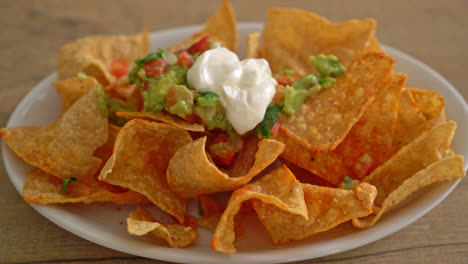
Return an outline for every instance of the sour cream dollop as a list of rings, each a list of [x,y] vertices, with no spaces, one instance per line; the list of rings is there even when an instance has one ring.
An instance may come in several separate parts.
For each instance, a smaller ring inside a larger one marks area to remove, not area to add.
[[[228,119],[237,133],[241,135],[253,129],[263,120],[266,109],[272,100],[276,92],[275,87],[277,83],[273,77],[268,62],[264,59],[247,59],[240,61],[236,54],[223,47],[219,47],[203,52],[197,59],[193,65],[188,71],[187,75],[187,79],[190,86],[200,92],[212,92],[219,95],[219,99],[225,110]]]

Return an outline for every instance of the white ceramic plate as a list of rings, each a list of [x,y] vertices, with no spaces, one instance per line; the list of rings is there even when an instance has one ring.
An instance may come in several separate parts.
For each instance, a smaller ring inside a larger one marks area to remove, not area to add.
[[[441,202],[455,187],[459,181],[452,181],[434,185],[415,194],[401,206],[386,214],[374,227],[363,230],[350,229],[346,224],[307,239],[281,246],[273,246],[260,223],[253,218],[246,221],[247,237],[235,243],[239,253],[231,255],[220,254],[210,249],[209,244],[212,232],[201,228],[199,239],[190,247],[183,249],[170,248],[164,243],[149,237],[138,237],[127,234],[124,222],[129,213],[133,210],[134,206],[118,206],[111,204],[95,204],[87,205],[75,204],[62,206],[30,204],[33,208],[54,223],[76,235],[100,245],[116,250],[144,257],[162,260],[187,263],[268,263],[296,261],[324,256],[352,249],[380,239],[395,232],[417,220]],[[468,147],[463,136],[468,134],[468,108],[463,98],[450,83],[432,69],[415,59],[393,48],[385,47],[386,51],[397,60],[395,71],[407,73],[409,77],[407,85],[413,87],[419,87],[436,91],[445,97],[447,118],[458,122],[458,127],[452,145],[457,154],[468,156]],[[60,112],[60,101],[51,82],[57,79],[57,74],[53,73],[40,82],[22,101],[13,113],[7,125],[9,127],[25,125],[41,125],[56,121]],[[3,143],[3,154],[6,170],[16,189],[21,193],[27,172],[31,167],[23,162]],[[169,46],[184,39],[201,28],[200,26],[189,26],[151,33],[152,49]],[[245,40],[248,33],[261,30],[262,23],[240,23],[239,28],[241,44],[240,57],[245,56]],[[196,206],[192,204],[188,208],[193,212]],[[152,213],[161,214],[158,210],[153,208]]]

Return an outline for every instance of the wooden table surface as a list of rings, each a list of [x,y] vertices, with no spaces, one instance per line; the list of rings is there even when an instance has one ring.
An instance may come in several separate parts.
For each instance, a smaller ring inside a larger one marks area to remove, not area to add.
[[[156,30],[185,25],[202,23],[217,7],[220,1],[96,1],[92,0],[70,1],[3,1],[0,10],[0,127],[4,127],[11,113],[23,97],[43,78],[55,69],[55,56],[60,46],[71,40],[84,36],[101,33],[127,33],[136,32],[144,28]],[[467,78],[468,74],[468,1],[457,0],[439,1],[304,1],[234,1],[233,6],[239,21],[264,21],[266,8],[273,6],[291,6],[314,11],[334,21],[356,18],[373,17],[378,21],[377,37],[380,41],[399,49],[423,61],[447,78],[464,96],[468,98]],[[468,263],[468,180],[464,180],[441,204],[419,220],[398,232],[378,241],[351,251],[301,263]],[[167,263],[162,261],[149,260],[115,251],[93,244],[62,229],[43,217],[25,203],[9,181],[2,161],[0,167],[0,263]]]

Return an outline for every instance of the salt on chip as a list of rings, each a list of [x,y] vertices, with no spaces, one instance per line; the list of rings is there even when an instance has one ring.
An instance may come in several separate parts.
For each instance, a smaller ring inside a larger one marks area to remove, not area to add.
[[[259,51],[262,57],[268,60],[273,73],[276,73],[284,69],[292,69],[297,71],[302,74],[309,73],[316,73],[315,68],[308,58],[310,55],[327,54],[332,54],[338,57],[341,64],[347,67],[367,50],[371,39],[374,35],[376,24],[375,19],[350,20],[339,23],[331,23],[326,19],[313,13],[297,9],[289,8],[270,8],[267,13],[267,19],[265,23],[262,42]]]
[[[70,177],[80,178],[95,174],[101,166],[101,159],[93,156],[94,151],[107,141],[108,133],[108,125],[107,116],[101,113],[98,106],[98,97],[96,89],[90,89],[89,91],[64,112],[60,118],[56,123],[39,127],[21,127],[0,129],[0,133],[10,148],[21,158],[27,163],[35,166],[57,177],[64,179]]]
[[[147,234],[151,232],[154,236],[160,239],[164,239],[171,247],[176,248],[181,248],[189,246],[192,243],[198,238],[198,233],[191,227],[178,224],[172,224],[160,223],[155,220],[146,210],[139,206],[137,206],[137,209],[128,216],[127,221],[127,230],[129,234],[140,236]]]
[[[85,77],[75,77],[63,80],[56,81],[52,83],[56,90],[62,102],[62,112],[64,112],[74,103],[91,89],[96,89],[100,87],[100,84],[96,80],[96,79],[92,77],[87,76]]]
[[[116,140],[113,153],[102,170],[98,179],[114,185],[121,186],[142,194],[163,210],[175,217],[181,223],[183,223],[186,210],[186,201],[173,192],[169,187],[166,178],[166,169],[171,158],[178,149],[192,141],[190,136],[187,131],[163,124],[156,123],[138,119],[133,119],[125,124],[120,130]]]
[[[427,167],[417,172],[405,181],[390,193],[388,195],[383,202],[381,206],[377,211],[377,214],[362,218],[357,218],[353,219],[353,225],[356,227],[363,228],[372,226],[380,219],[383,214],[387,212],[406,199],[414,192],[436,182],[455,179],[464,177],[465,175],[463,156],[449,156],[433,163]]]
[[[243,161],[239,168],[236,167],[234,175],[229,175],[224,173],[213,164],[209,159],[205,151],[206,136],[194,141],[180,148],[171,159],[167,171],[167,180],[171,190],[185,198],[196,197],[202,194],[207,194],[233,190],[245,185],[256,175],[273,162],[274,162],[285,146],[280,142],[269,139],[263,140],[258,143],[258,149],[254,152],[248,151],[253,154],[242,158]],[[247,170],[245,166],[249,166]]]
[[[23,189],[23,197],[25,201],[29,203],[48,204],[77,203],[106,202],[111,202],[117,204],[146,204],[150,201],[145,197],[137,193],[131,191],[119,192],[112,192],[103,188],[97,188],[88,185],[80,181],[68,183],[64,193],[64,184],[62,180],[37,168],[35,168],[29,172]]]
[[[298,144],[312,151],[322,151],[333,150],[338,146],[369,106],[372,102],[377,92],[385,86],[390,76],[395,60],[382,53],[368,53],[353,64],[353,66],[330,87],[322,90],[315,95],[309,96],[301,106],[299,110],[292,116],[285,113],[281,113],[280,118],[281,123],[280,130]]]
[[[391,154],[392,140],[397,119],[398,107],[398,103],[401,91],[407,76],[403,74],[392,74],[388,83],[377,94],[373,102],[364,113],[360,119],[352,128],[338,147],[332,151],[322,151],[316,152],[310,151],[296,144],[281,132],[278,139],[286,144],[285,151],[280,155],[284,158],[336,185],[340,184],[347,175],[353,178],[361,179],[379,165],[386,161]]]
[[[258,32],[254,32],[247,35],[247,58],[256,58],[258,57],[259,41],[260,33]]]
[[[110,73],[109,68],[112,61],[119,59],[124,59],[129,63],[128,68],[132,69],[135,59],[146,56],[149,51],[149,34],[146,30],[142,32],[134,35],[97,36],[82,38],[66,44],[61,48],[57,56],[57,68],[60,79],[65,79],[74,77],[80,72],[94,77],[104,84],[108,84],[113,82],[117,79]]]
[[[392,148],[392,153],[396,153],[400,149],[412,141],[427,129],[428,125],[428,122],[419,108],[410,90],[405,88],[402,93],[398,108],[398,115],[397,122],[393,139]]]
[[[235,191],[230,198],[226,209],[223,214],[210,243],[211,247],[218,252],[227,253],[235,253],[236,250],[233,244],[236,236],[234,229],[234,217],[239,211],[243,202],[253,199],[258,199],[265,203],[271,204],[283,210],[296,215],[305,219],[308,217],[306,206],[304,199],[304,194],[301,185],[287,167],[283,165],[255,182],[247,185]]]
[[[386,198],[404,182],[417,172],[422,170],[431,164],[453,154],[449,147],[457,125],[452,120],[436,126],[422,134],[412,142],[401,149],[383,164],[362,180],[374,185],[377,187],[378,193],[376,200],[376,206],[381,206]]]
[[[174,115],[163,112],[156,113],[138,112],[117,112],[116,115],[120,117],[128,119],[132,119],[136,118],[159,122],[166,123],[178,128],[190,131],[197,132],[203,132],[204,130],[203,125],[195,123],[191,123],[178,117]]]
[[[375,187],[363,181],[353,191],[306,184],[302,184],[303,192],[308,214],[308,220],[296,214],[292,214],[273,205],[256,199],[252,202],[255,210],[263,224],[266,228],[274,244],[282,244],[302,239],[320,232],[326,231],[342,223],[357,217],[363,217],[372,213],[372,207],[377,191]]]

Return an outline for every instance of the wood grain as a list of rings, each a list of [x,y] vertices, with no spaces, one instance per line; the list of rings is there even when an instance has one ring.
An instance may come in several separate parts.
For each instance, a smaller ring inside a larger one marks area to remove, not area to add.
[[[55,55],[60,46],[68,41],[87,35],[101,33],[130,33],[145,28],[155,30],[190,24],[201,23],[217,8],[219,1],[109,1],[14,1],[2,1],[0,12],[0,23],[2,30],[0,37],[0,127],[4,127],[13,109],[31,88],[55,68]],[[338,1],[265,1],[233,0],[233,6],[240,21],[262,21],[265,17],[265,10],[272,6],[292,6],[313,11],[337,21],[353,18],[375,17],[378,22],[378,37],[380,41],[399,49],[423,61],[447,78],[464,96],[468,98],[467,78],[468,58],[468,2],[460,0],[436,1]],[[313,260],[302,261],[301,263],[468,263],[468,211],[466,205],[468,198],[468,181],[464,180],[440,205],[418,221],[398,232],[378,241],[351,251]],[[65,231],[40,215],[23,201],[8,179],[2,161],[0,168],[0,263],[168,263],[166,262],[149,260],[114,251],[94,244]]]

